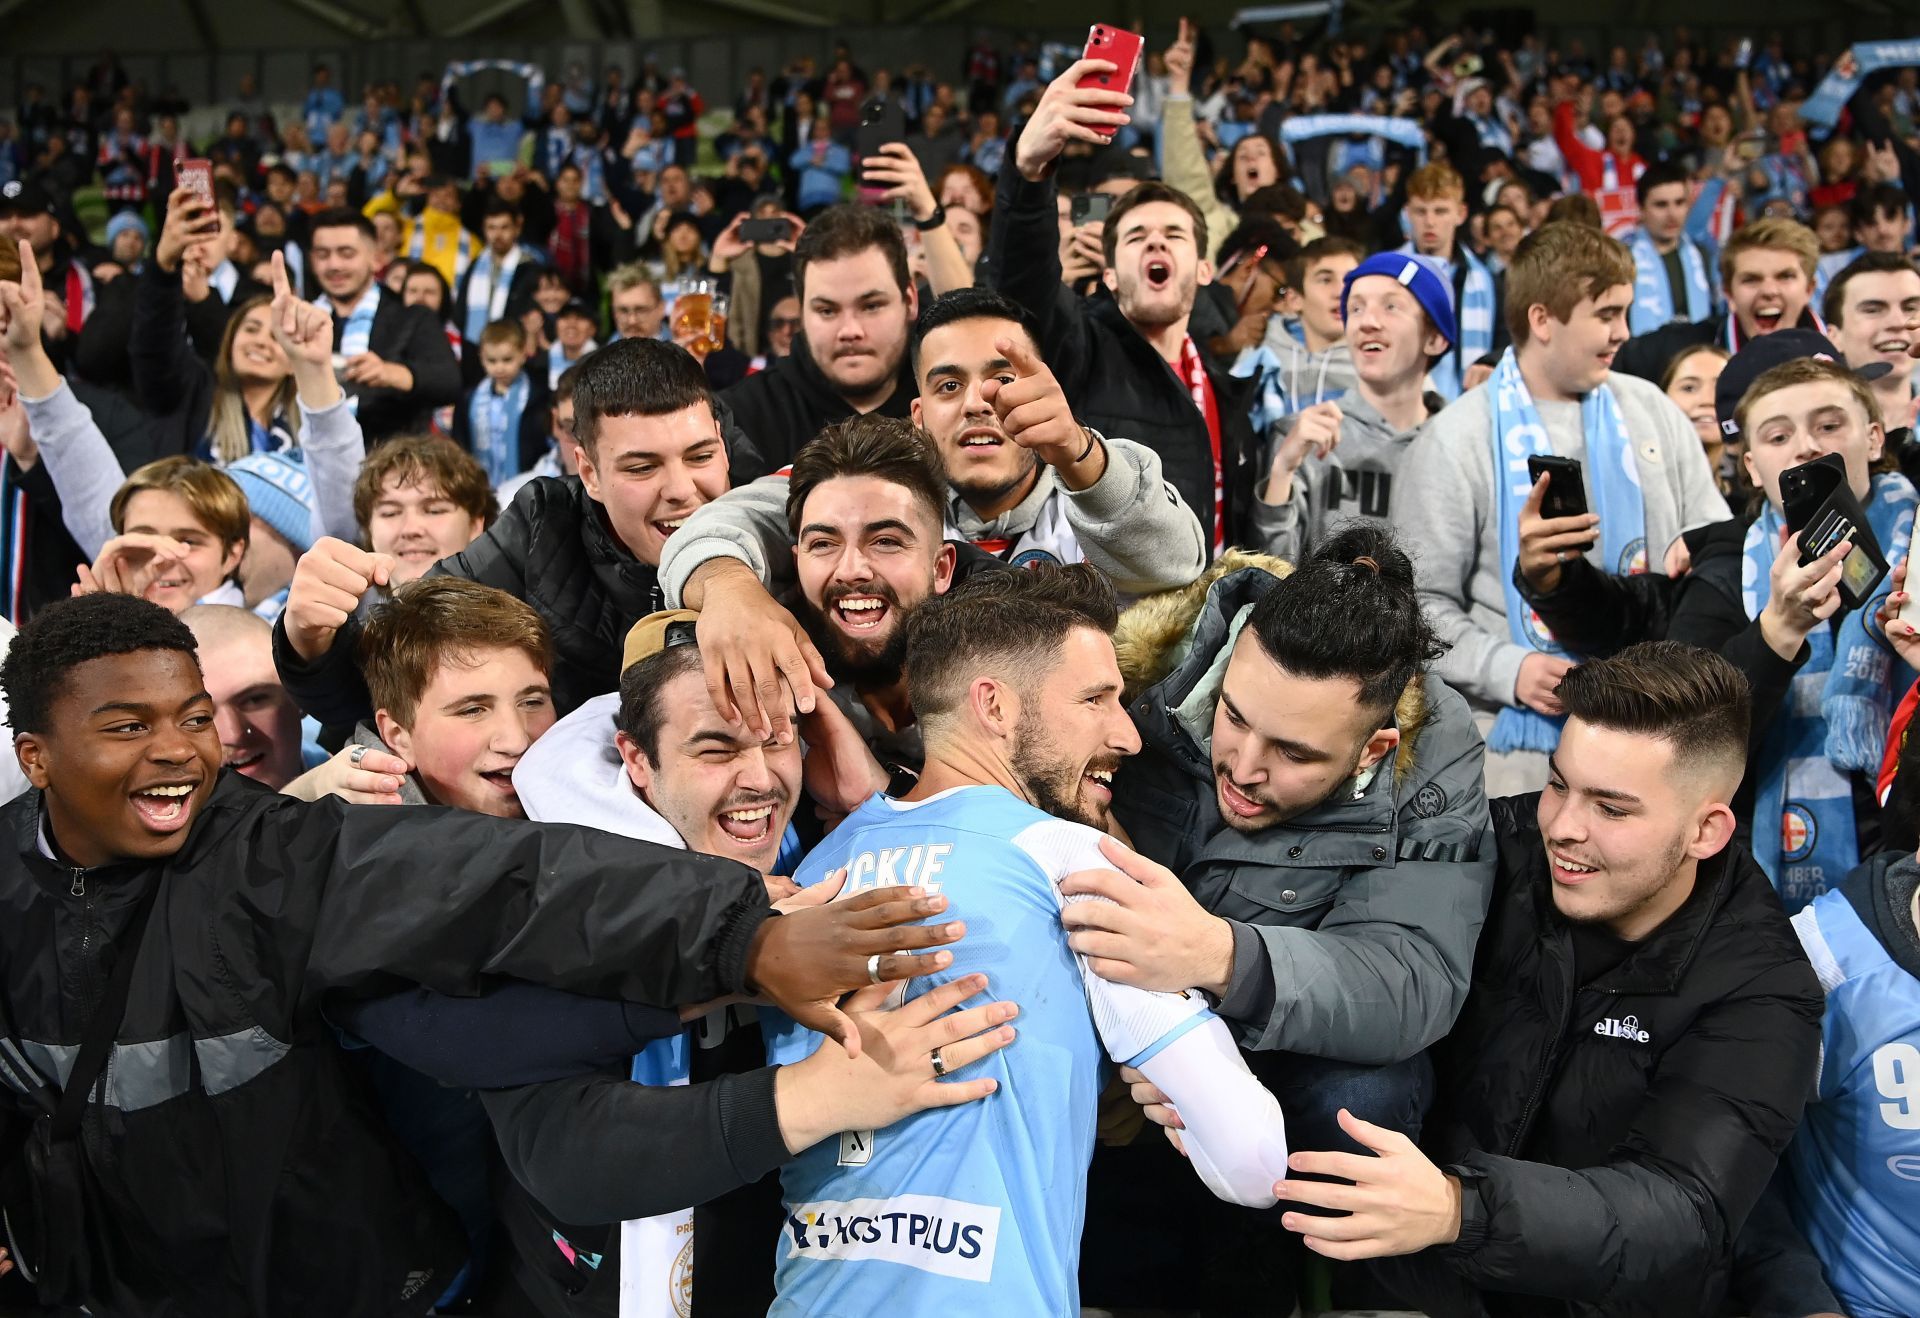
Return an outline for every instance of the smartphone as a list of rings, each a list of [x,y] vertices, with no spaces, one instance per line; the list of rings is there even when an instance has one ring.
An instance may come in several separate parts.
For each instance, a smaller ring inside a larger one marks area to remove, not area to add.
[[[1838,588],[1844,608],[1851,610],[1865,605],[1890,568],[1866,520],[1865,513],[1846,482],[1843,461],[1836,455],[1830,455],[1782,472],[1780,489],[1789,530],[1799,533],[1800,565],[1805,566],[1845,541],[1853,546],[1842,563]]]
[[[180,186],[192,191],[200,202],[211,211],[217,206],[213,183],[213,163],[206,159],[184,159],[176,165],[175,173]],[[217,233],[219,229],[217,214],[213,220],[200,226],[198,233]]]
[[[1112,208],[1113,199],[1110,194],[1099,192],[1089,192],[1074,195],[1070,201],[1070,222],[1076,228],[1084,224],[1105,222]]]
[[[1082,58],[1105,60],[1118,66],[1116,72],[1089,74],[1078,83],[1079,88],[1127,92],[1134,77],[1143,48],[1143,38],[1137,33],[1103,24],[1097,23],[1091,26]],[[1105,139],[1111,142],[1113,133],[1106,133]]]
[[[761,219],[749,219],[743,222],[738,234],[742,241],[757,244],[774,244],[787,242],[791,235],[791,223],[781,216]]]
[[[1751,61],[1753,46],[1752,38],[1748,37],[1741,40],[1737,48],[1735,56],[1735,67],[1742,70],[1747,69]]]
[[[879,148],[889,143],[904,142],[906,135],[904,112],[898,101],[876,96],[868,99],[862,106],[861,121],[855,134],[855,153],[862,161],[879,153]],[[859,187],[879,187],[866,181],[864,166],[859,170]]]
[[[1528,458],[1528,470],[1532,482],[1537,484],[1543,474],[1552,477],[1544,494],[1541,513],[1546,520],[1586,515],[1589,511],[1584,486],[1582,464],[1577,460],[1551,455],[1535,455]]]

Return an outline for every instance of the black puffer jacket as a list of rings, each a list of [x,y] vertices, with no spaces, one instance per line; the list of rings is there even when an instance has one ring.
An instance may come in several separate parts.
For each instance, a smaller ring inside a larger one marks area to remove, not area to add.
[[[510,821],[424,806],[395,811],[295,801],[228,772],[218,781],[178,855],[154,862],[73,871],[42,853],[40,793],[27,792],[0,813],[0,1162],[11,1163],[37,1108],[25,1066],[53,1084],[69,1073],[83,1027],[118,955],[136,955],[128,1008],[80,1133],[80,1223],[63,1238],[85,1240],[93,1259],[90,1310],[114,1318],[369,1318],[425,1313],[459,1266],[464,1247],[456,1228],[345,1072],[318,1007],[325,992],[384,993],[409,983],[467,996],[496,976],[669,1008],[741,991],[752,937],[769,912],[760,876],[742,865],[579,828]],[[138,950],[118,945],[141,895],[163,884]],[[29,1201],[11,1194],[4,1206],[17,1241],[36,1238]]]
[[[749,440],[767,464],[765,471],[776,471],[791,463],[798,451],[827,425],[856,415],[855,411],[836,391],[818,367],[803,336],[795,336],[789,356],[773,360],[765,370],[752,374],[725,389],[719,396]],[[903,419],[910,417],[910,405],[918,393],[909,355],[903,356],[894,388],[886,401],[872,411],[874,415]],[[750,476],[736,470],[732,478],[736,488],[763,472]]]
[[[1696,895],[1620,964],[1586,984],[1576,984],[1570,925],[1556,911],[1536,817],[1537,795],[1493,802],[1500,868],[1465,1010],[1438,1054],[1440,1100],[1423,1141],[1435,1160],[1463,1179],[1463,1225],[1457,1243],[1377,1265],[1392,1288],[1436,1318],[1507,1313],[1689,1318],[1716,1312],[1735,1240],[1796,1127],[1812,1087],[1820,1045],[1821,989],[1766,877],[1749,853],[1730,848],[1700,866]]]

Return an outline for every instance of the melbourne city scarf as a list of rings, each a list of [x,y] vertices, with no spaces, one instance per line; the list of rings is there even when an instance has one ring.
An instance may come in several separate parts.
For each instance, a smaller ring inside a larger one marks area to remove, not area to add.
[[[1494,427],[1492,435],[1496,516],[1510,637],[1516,644],[1548,654],[1566,654],[1520,595],[1515,579],[1521,510],[1531,491],[1528,457],[1552,454],[1550,440],[1519,369],[1511,347],[1502,356],[1491,379]],[[1621,576],[1646,570],[1647,556],[1644,501],[1633,447],[1611,387],[1603,382],[1584,397],[1580,411],[1585,442],[1584,473],[1600,522],[1601,567]],[[1557,743],[1560,719],[1549,718],[1521,705],[1500,710],[1487,743],[1490,753],[1520,750],[1551,752]]]
[[[488,323],[505,318],[514,277],[519,265],[531,255],[523,244],[516,244],[504,258],[497,257],[491,247],[486,247],[470,265],[468,275],[466,316],[463,329],[466,340],[477,342]]]
[[[1643,227],[1636,227],[1624,238],[1634,260],[1636,276],[1634,298],[1630,314],[1631,332],[1636,335],[1648,334],[1678,319],[1691,322],[1706,320],[1712,313],[1713,297],[1706,264],[1696,244],[1682,234],[1679,240],[1679,253],[1686,281],[1686,300],[1684,308],[1677,310],[1673,291],[1669,286],[1666,262]]]
[[[1463,246],[1456,246],[1457,256],[1467,264],[1458,317],[1459,341],[1447,354],[1433,364],[1429,375],[1435,391],[1448,401],[1456,400],[1463,391],[1463,378],[1465,367],[1481,359],[1492,349],[1495,329],[1495,285],[1493,275],[1483,262]],[[1399,248],[1402,253],[1414,254],[1414,247],[1409,243]],[[1451,284],[1454,267],[1450,262],[1446,264],[1447,276]]]
[[[468,417],[471,429],[473,455],[487,473],[490,484],[496,487],[519,473],[521,466],[519,447],[520,423],[528,401],[530,386],[526,372],[522,371],[513,381],[505,395],[498,394],[490,380],[476,387],[470,400]]]
[[[1793,678],[1790,693],[1762,746],[1753,817],[1752,849],[1790,915],[1839,882],[1860,860],[1853,808],[1851,772],[1873,774],[1879,765],[1894,705],[1909,683],[1910,673],[1894,674],[1894,662],[1876,638],[1878,598],[1832,624],[1817,626],[1807,639],[1810,657]],[[1875,476],[1865,507],[1869,527],[1892,565],[1905,559],[1920,496],[1902,475]],[[1747,530],[1744,545],[1742,599],[1748,618],[1758,618],[1770,596],[1772,564],[1782,542],[1784,521],[1771,503]]]

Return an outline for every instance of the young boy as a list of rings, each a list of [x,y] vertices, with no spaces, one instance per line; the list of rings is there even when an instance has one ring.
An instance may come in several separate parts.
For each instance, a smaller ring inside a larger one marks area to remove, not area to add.
[[[528,468],[545,449],[549,392],[543,374],[529,369],[527,336],[524,327],[512,319],[500,319],[487,325],[480,338],[480,359],[486,378],[469,392],[455,416],[455,436],[474,456],[496,488]]]
[[[354,507],[364,545],[375,553],[388,555],[395,561],[390,580],[394,586],[420,578],[435,563],[466,548],[491,524],[499,509],[486,473],[471,455],[441,435],[398,437],[370,453],[355,484]]]
[[[1347,274],[1338,306],[1355,370],[1354,388],[1288,417],[1273,428],[1273,454],[1255,503],[1253,523],[1256,542],[1269,552],[1295,562],[1325,540],[1336,524],[1355,518],[1385,525],[1389,516],[1395,474],[1417,432],[1444,401],[1424,389],[1431,364],[1447,352],[1457,336],[1452,291],[1436,263],[1399,253],[1380,253]]]
[[[1458,332],[1445,355],[1435,364],[1431,372],[1434,389],[1449,402],[1485,377],[1473,373],[1476,366],[1489,368],[1507,342],[1502,320],[1502,288],[1486,265],[1458,238],[1466,219],[1465,185],[1459,173],[1445,163],[1435,162],[1416,170],[1408,180],[1404,213],[1409,240],[1399,251],[1424,256],[1439,263],[1452,289]]]
[[[1351,352],[1344,341],[1344,327],[1340,309],[1346,278],[1368,255],[1361,243],[1328,235],[1307,243],[1287,265],[1287,310],[1297,309],[1297,318],[1277,315],[1271,319],[1264,346],[1280,363],[1282,386],[1291,406],[1301,409],[1340,395],[1353,387],[1355,377]]]
[[[550,687],[551,643],[547,627],[531,608],[500,590],[444,575],[406,584],[376,611],[360,637],[359,658],[374,705],[378,742],[415,766],[411,784],[426,801],[499,817],[524,818],[511,773],[525,752],[556,720]],[[364,728],[357,740],[372,743]]]

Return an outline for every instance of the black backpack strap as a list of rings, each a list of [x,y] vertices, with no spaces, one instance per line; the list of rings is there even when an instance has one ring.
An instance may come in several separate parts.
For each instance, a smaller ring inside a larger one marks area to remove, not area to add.
[[[157,876],[139,902],[119,943],[120,948],[108,986],[87,1023],[78,1054],[51,1119],[50,1134],[54,1141],[70,1139],[78,1130],[86,1101],[100,1074],[122,1023],[134,969],[149,919],[164,880]]]

